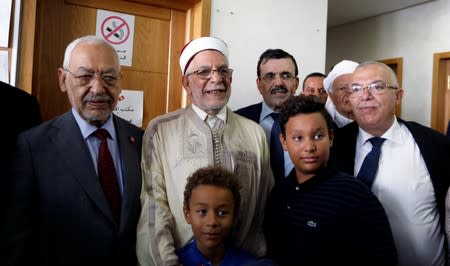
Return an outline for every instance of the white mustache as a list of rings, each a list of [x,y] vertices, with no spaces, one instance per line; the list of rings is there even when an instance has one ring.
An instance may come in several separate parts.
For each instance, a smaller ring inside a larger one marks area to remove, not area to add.
[[[108,95],[107,94],[97,95],[89,94],[85,96],[83,100],[84,102],[93,101],[103,101],[112,102],[112,98]]]

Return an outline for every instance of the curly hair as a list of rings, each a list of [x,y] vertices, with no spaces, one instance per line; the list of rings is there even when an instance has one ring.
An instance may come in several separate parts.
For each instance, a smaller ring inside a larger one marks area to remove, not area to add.
[[[282,134],[285,136],[285,126],[290,117],[292,117],[298,114],[303,114],[320,113],[324,118],[326,122],[329,131],[331,132],[333,128],[333,122],[332,118],[326,109],[324,104],[320,102],[317,96],[310,95],[308,96],[300,95],[298,96],[293,96],[284,102],[281,108],[280,113],[279,120]]]
[[[198,168],[192,175],[188,177],[186,186],[184,192],[184,206],[188,208],[190,197],[191,199],[192,191],[193,189],[201,185],[211,185],[230,190],[233,196],[234,202],[234,213],[238,214],[241,198],[240,192],[241,186],[239,178],[231,172],[221,167],[215,166],[207,166],[209,167]]]

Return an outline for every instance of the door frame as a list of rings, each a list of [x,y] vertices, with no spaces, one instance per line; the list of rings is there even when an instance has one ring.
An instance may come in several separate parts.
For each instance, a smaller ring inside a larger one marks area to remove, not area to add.
[[[447,78],[447,85],[445,78],[442,78],[444,73],[443,72],[445,69],[444,64],[446,60],[450,60],[450,52],[442,52],[438,53],[434,53],[433,58],[433,67],[432,90],[432,95],[431,118],[431,127],[436,130],[444,134],[445,134],[447,124],[445,120],[445,113],[441,112],[446,109],[446,90],[450,90],[450,77]]]

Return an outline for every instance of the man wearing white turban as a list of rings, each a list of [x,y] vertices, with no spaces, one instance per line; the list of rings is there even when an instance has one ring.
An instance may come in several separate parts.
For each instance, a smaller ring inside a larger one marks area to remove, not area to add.
[[[140,265],[180,265],[175,251],[193,239],[191,226],[186,223],[183,213],[183,194],[188,176],[199,168],[211,165],[218,165],[231,171],[241,178],[242,188],[241,192],[242,200],[239,216],[233,232],[233,244],[248,251],[258,257],[265,255],[266,246],[262,229],[263,213],[266,198],[274,183],[269,161],[269,151],[264,132],[259,125],[232,112],[227,106],[231,91],[232,71],[228,65],[228,47],[222,40],[212,37],[201,37],[190,42],[183,48],[180,58],[180,66],[183,74],[182,83],[192,104],[173,112],[155,118],[148,125],[143,138],[142,160],[143,186],[141,194],[142,212],[138,226],[137,245],[137,254]]]
[[[347,60],[343,60],[334,66],[331,71],[324,80],[324,87],[327,92],[329,96],[327,99],[325,106],[328,111],[332,117],[337,127],[342,127],[349,123],[353,121],[352,107],[350,103],[349,98],[350,93],[349,86],[351,75],[355,69],[358,63],[351,61]]]

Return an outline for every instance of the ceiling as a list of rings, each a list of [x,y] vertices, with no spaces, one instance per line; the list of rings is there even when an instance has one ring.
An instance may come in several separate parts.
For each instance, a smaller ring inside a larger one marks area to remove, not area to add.
[[[328,0],[328,27],[332,27],[359,20],[395,11],[417,5],[432,1],[434,0]]]

